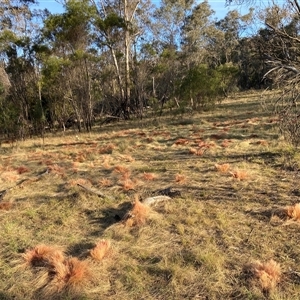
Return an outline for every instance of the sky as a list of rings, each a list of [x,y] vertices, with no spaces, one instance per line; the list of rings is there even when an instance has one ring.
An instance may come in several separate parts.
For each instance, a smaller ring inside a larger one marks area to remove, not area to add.
[[[240,6],[232,5],[228,6],[230,7],[225,7],[225,4],[226,0],[208,0],[208,2],[213,10],[215,11],[215,15],[214,15],[217,19],[221,19],[225,17],[229,10],[233,10],[236,9],[242,13],[245,13],[249,10],[245,8],[242,9]],[[54,0],[39,0],[39,8],[43,9],[46,8],[51,12],[54,13],[59,13],[63,11],[62,5],[61,5]],[[155,4],[159,2],[159,0],[152,0]]]

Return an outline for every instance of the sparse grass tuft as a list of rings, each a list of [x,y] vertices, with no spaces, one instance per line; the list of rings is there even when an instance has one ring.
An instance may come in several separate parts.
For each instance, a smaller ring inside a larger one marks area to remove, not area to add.
[[[296,221],[300,221],[300,203],[298,203],[292,206],[287,206],[286,209],[287,216]]]
[[[187,179],[185,175],[181,174],[176,174],[175,177],[175,182],[179,184],[183,184]]]
[[[108,253],[111,247],[111,244],[109,240],[108,240],[103,239],[98,242],[97,242],[95,246],[90,252],[91,257],[97,261],[101,261]]]
[[[234,170],[236,171],[229,172],[233,177],[234,178],[238,180],[238,181],[242,181],[248,179],[249,177],[249,175],[247,171],[243,170]]]
[[[227,163],[223,164],[215,164],[215,168],[218,169],[216,170],[222,173],[227,173],[229,171],[230,165]]]
[[[246,266],[246,271],[249,271],[253,276],[259,280],[259,283],[263,291],[265,291],[269,292],[275,289],[275,288],[279,282],[280,282],[282,273],[280,265],[272,259],[268,261],[263,263],[259,261],[256,261]]]
[[[104,187],[109,187],[113,185],[112,181],[110,179],[106,178],[103,178],[99,180],[99,184]]]
[[[157,178],[157,177],[158,176],[153,173],[148,173],[144,172],[143,175],[143,179],[148,180],[146,181],[150,181],[153,180]]]
[[[125,226],[129,227],[136,226],[140,226],[145,224],[149,213],[150,208],[139,201],[138,196],[135,196],[135,201],[131,210],[127,215],[127,216],[125,219]]]

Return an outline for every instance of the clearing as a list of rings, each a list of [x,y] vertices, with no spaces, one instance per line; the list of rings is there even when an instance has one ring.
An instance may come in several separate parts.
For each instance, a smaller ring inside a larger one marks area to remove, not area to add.
[[[190,115],[176,115],[108,125],[97,128],[90,134],[67,133],[47,137],[44,142],[38,138],[20,142],[16,145],[3,144],[0,150],[0,225],[1,231],[0,274],[0,299],[154,299],[299,299],[300,279],[299,215],[291,211],[292,206],[300,202],[299,173],[299,153],[286,144],[280,135],[276,126],[277,119],[263,108],[261,93],[238,94],[234,99],[225,101],[212,112]],[[24,260],[29,254],[28,250],[42,244],[63,249],[65,257],[81,260],[80,271],[57,280],[58,272],[47,259],[41,264],[24,265]],[[163,194],[172,198],[153,205],[137,223],[123,218],[131,209],[137,194],[141,200]],[[109,251],[97,261],[90,254],[97,243],[101,245],[109,243]],[[269,271],[262,268],[264,263],[268,264]]]

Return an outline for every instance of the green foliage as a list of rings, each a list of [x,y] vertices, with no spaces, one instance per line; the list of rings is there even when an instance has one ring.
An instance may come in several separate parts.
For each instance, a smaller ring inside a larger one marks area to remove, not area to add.
[[[230,86],[236,77],[238,73],[238,69],[231,65],[222,65],[217,68],[213,69],[208,67],[208,65],[202,64],[193,68],[188,71],[186,76],[180,84],[178,92],[182,99],[188,101],[192,100],[195,106],[208,107],[206,106],[212,105],[218,100],[224,97],[225,92]]]
[[[20,113],[18,108],[10,101],[7,101],[7,99],[1,99],[0,97],[0,123],[1,133],[6,133],[11,134],[9,135],[15,134],[19,124],[16,120],[17,120]]]
[[[125,28],[125,22],[123,18],[118,16],[116,13],[111,13],[104,19],[102,19],[98,18],[95,23],[96,23],[96,25],[100,30],[105,31],[114,27],[117,28]]]
[[[52,56],[51,55],[44,63],[44,67],[42,71],[42,75],[44,76],[44,83],[50,82],[48,83],[55,82],[62,71],[64,67],[68,66],[70,63],[71,62],[67,59],[60,58]]]
[[[228,91],[229,93],[236,85],[237,80],[240,72],[239,68],[231,63],[228,63],[218,66],[216,70],[218,75],[220,78],[220,87],[223,91],[226,95]]]

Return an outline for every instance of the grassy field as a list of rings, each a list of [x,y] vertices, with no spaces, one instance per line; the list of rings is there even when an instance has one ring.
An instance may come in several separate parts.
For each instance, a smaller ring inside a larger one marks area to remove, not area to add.
[[[162,299],[299,299],[300,289],[299,205],[299,154],[286,144],[278,132],[275,118],[262,108],[260,93],[239,94],[233,99],[227,100],[213,112],[199,114],[170,116],[156,119],[106,125],[96,129],[90,134],[67,133],[46,138],[44,143],[39,138],[20,142],[16,145],[3,144],[0,150],[0,185],[2,192],[0,207],[1,246],[0,251],[0,299]],[[137,201],[163,194],[171,197],[150,207]]]

